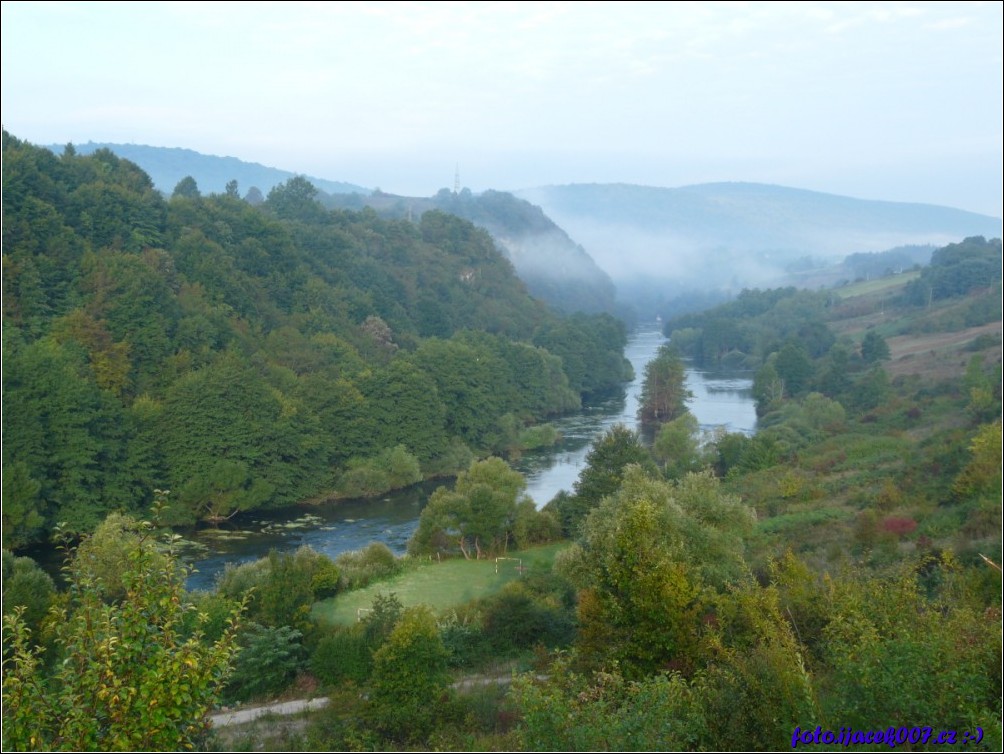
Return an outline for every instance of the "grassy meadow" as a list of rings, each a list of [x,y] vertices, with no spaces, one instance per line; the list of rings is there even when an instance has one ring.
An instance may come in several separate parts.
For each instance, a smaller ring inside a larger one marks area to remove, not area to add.
[[[440,561],[412,561],[405,571],[389,579],[315,603],[311,616],[320,623],[344,625],[355,623],[372,604],[376,595],[394,593],[405,607],[423,603],[438,611],[458,606],[467,602],[494,594],[509,582],[520,578],[522,574],[537,571],[550,572],[556,553],[569,545],[567,541],[519,551],[511,554],[511,559],[496,561],[492,559],[479,560],[451,559]]]

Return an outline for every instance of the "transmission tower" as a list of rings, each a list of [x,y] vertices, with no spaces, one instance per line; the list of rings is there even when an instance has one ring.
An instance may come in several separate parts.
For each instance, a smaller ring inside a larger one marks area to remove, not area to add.
[[[460,188],[459,163],[456,164],[455,172],[454,193],[455,195],[459,194]]]

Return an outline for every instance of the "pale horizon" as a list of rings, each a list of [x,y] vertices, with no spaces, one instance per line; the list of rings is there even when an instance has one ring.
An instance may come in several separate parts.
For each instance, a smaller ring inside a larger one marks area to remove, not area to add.
[[[461,184],[475,192],[578,183],[621,183],[671,188],[710,182],[764,183],[865,199],[941,205],[997,217],[1002,216],[1002,5],[998,3],[343,3],[4,3],[2,7],[2,99],[4,127],[15,137],[40,145],[103,142],[182,148],[403,195],[428,196],[453,185],[458,163]]]

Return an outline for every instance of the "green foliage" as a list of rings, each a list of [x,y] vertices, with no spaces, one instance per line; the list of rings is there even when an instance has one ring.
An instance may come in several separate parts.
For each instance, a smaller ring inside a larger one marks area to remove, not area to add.
[[[869,331],[865,335],[862,341],[861,348],[861,357],[865,363],[873,363],[890,358],[890,351],[888,345],[883,337],[874,331]]]
[[[381,733],[391,739],[404,742],[421,742],[432,732],[443,698],[448,692],[447,653],[440,637],[434,616],[428,608],[420,606],[405,609],[387,638],[373,656],[373,670],[370,689],[369,716]]]
[[[715,366],[727,359],[741,360],[754,366],[764,363],[770,354],[779,351],[784,343],[791,343],[813,358],[823,355],[833,344],[835,339],[825,322],[829,295],[824,292],[812,292],[789,287],[765,290],[744,290],[732,301],[705,312],[679,316],[667,322],[663,330],[672,336],[673,343],[700,366]]]
[[[877,367],[860,376],[855,384],[851,401],[851,407],[860,411],[865,411],[876,408],[887,400],[890,394],[890,385],[887,373],[881,367]]]
[[[568,646],[574,636],[575,628],[574,614],[566,600],[562,601],[560,593],[554,594],[555,585],[551,583],[535,590],[533,582],[517,581],[507,585],[497,594],[480,602],[483,624],[483,635],[499,654],[508,654],[515,650],[526,649],[539,645],[549,648]]]
[[[614,493],[619,489],[625,469],[632,464],[637,464],[654,474],[659,473],[649,454],[641,444],[638,435],[623,425],[615,425],[596,441],[586,457],[586,464],[574,486],[574,495],[559,495],[546,506],[545,510],[553,511],[560,520],[562,531],[566,536],[576,536],[581,523],[592,509],[599,505],[603,498]]]
[[[637,678],[662,668],[692,669],[699,658],[698,639],[709,586],[719,587],[743,572],[743,536],[752,525],[752,513],[737,499],[722,493],[713,474],[687,475],[676,486],[646,477],[639,467],[628,467],[619,493],[604,500],[589,516],[583,528],[582,545],[577,558],[563,563],[570,576],[585,590],[579,602],[580,637],[577,648],[583,660],[594,669],[616,662],[628,678]]]
[[[868,577],[844,581],[836,592],[831,620],[824,629],[825,658],[828,668],[824,712],[852,727],[865,727],[870,719],[937,719],[945,729],[967,730],[998,715],[1001,693],[1001,655],[999,619],[992,619],[983,609],[949,590],[941,599],[929,600],[924,596],[916,577],[905,569],[889,578]],[[958,580],[950,561],[940,567],[950,582]]]
[[[968,414],[977,422],[988,422],[1001,415],[1002,402],[1001,397],[1002,388],[1001,367],[999,363],[993,370],[984,370],[982,355],[975,355],[969,359],[963,384],[969,394],[969,401],[966,408]]]
[[[421,462],[425,475],[451,474],[471,464],[470,450],[506,450],[523,427],[579,405],[580,393],[617,385],[624,377],[625,326],[606,314],[560,318],[532,299],[488,234],[465,221],[433,210],[419,222],[381,219],[375,212],[326,211],[309,181],[297,177],[273,189],[262,207],[235,200],[236,184],[223,193],[199,197],[191,179],[180,182],[176,196],[165,203],[142,171],[107,150],[59,157],[4,134],[4,448],[4,544],[19,548],[46,537],[57,520],[80,532],[91,531],[110,511],[138,512],[151,503],[155,487],[176,490],[166,524],[188,524],[329,495],[347,470],[347,487],[360,490],[390,489],[415,479],[414,464],[382,458],[400,445]],[[350,459],[391,460],[390,477],[345,468]]]
[[[322,683],[335,685],[350,681],[360,684],[368,679],[372,669],[372,649],[363,632],[361,623],[353,626],[333,628],[319,639],[309,661],[310,670]]]
[[[706,639],[713,659],[702,681],[702,699],[710,737],[718,747],[727,750],[743,748],[760,751],[785,749],[790,745],[792,730],[820,717],[813,681],[805,665],[803,650],[792,625],[783,614],[777,590],[747,582],[734,588],[718,602],[715,628]]]
[[[646,365],[638,415],[640,422],[647,424],[659,425],[678,418],[686,412],[686,401],[693,397],[685,387],[685,369],[681,358],[675,348],[665,345],[659,348],[658,354]]]
[[[148,537],[148,524],[122,514],[114,513],[108,516],[89,537],[83,540],[77,548],[71,566],[72,571],[76,580],[88,583],[106,599],[116,601],[124,598],[127,588],[124,578],[128,570],[128,561]],[[152,550],[146,555],[153,567],[164,568],[168,556]]]
[[[510,695],[521,715],[518,733],[522,751],[689,751],[710,748],[706,720],[698,696],[687,681],[677,674],[655,676],[637,681],[626,681],[616,670],[596,673],[590,677],[578,676],[560,662],[551,666],[551,681],[539,682],[527,675],[518,676],[514,681]]]
[[[675,479],[690,471],[697,471],[704,465],[705,459],[699,444],[699,425],[695,417],[688,411],[677,418],[662,425],[659,429],[652,446],[653,458],[663,466],[664,473],[668,478]]]
[[[301,176],[296,176],[270,190],[265,202],[265,206],[279,217],[286,220],[298,220],[308,222],[321,220],[323,216],[323,210],[315,201],[318,191],[307,179]]]
[[[289,626],[267,627],[256,624],[251,624],[242,631],[239,641],[240,648],[236,656],[233,669],[222,695],[226,702],[242,702],[255,699],[271,698],[283,692],[290,684],[303,666],[304,651],[301,642],[302,634]]]
[[[83,568],[72,568],[69,598],[54,618],[59,658],[51,677],[44,678],[20,611],[4,618],[5,643],[11,642],[11,661],[5,664],[3,681],[5,746],[20,750],[178,750],[194,748],[203,742],[208,728],[207,712],[214,707],[236,651],[236,617],[232,615],[229,628],[217,642],[206,643],[198,630],[190,636],[182,635],[183,618],[191,608],[183,590],[184,570],[172,556],[158,553],[149,535],[130,546],[121,580],[126,590],[120,602],[107,603],[97,582]]]
[[[3,545],[14,548],[26,545],[33,540],[45,523],[44,517],[39,512],[40,506],[39,495],[43,484],[31,477],[28,465],[21,460],[9,466],[5,466],[2,482],[2,496],[4,503],[2,512],[3,530]]]
[[[2,611],[4,616],[12,615],[16,610],[21,610],[19,618],[30,632],[37,637],[56,595],[56,590],[52,579],[33,559],[26,557],[15,557],[10,551],[2,550]]]
[[[127,424],[120,404],[98,387],[84,355],[72,346],[46,339],[24,344],[4,333],[4,364],[3,461],[5,482],[4,515],[4,540],[7,545],[22,546],[53,524],[56,516],[77,532],[91,531],[108,512],[120,507],[128,510],[134,503],[130,491],[132,466],[128,457]],[[14,476],[7,480],[8,467]]]
[[[179,181],[172,193],[172,198],[179,197],[190,199],[197,199],[202,195],[194,178],[190,176],[186,176]]]
[[[798,342],[789,340],[778,352],[774,367],[783,386],[783,394],[789,396],[796,396],[803,392],[808,386],[813,373],[813,366],[807,350]]]
[[[335,563],[341,574],[341,587],[346,590],[359,589],[371,583],[384,580],[400,572],[402,565],[387,545],[381,542],[372,542],[361,550],[344,552],[336,557]]]
[[[304,632],[308,631],[310,608],[315,600],[330,596],[338,589],[342,575],[338,566],[328,558],[304,545],[293,553],[282,553],[272,550],[267,557],[240,565],[228,564],[217,580],[217,592],[224,597],[248,601],[248,617],[266,627],[292,626]]]
[[[542,325],[533,336],[534,344],[561,358],[564,372],[572,389],[586,396],[616,387],[633,377],[630,363],[622,356],[627,340],[627,333],[624,324],[608,314],[590,315],[578,313],[559,321]]]
[[[976,289],[983,288],[1001,280],[1002,258],[1001,239],[988,240],[980,236],[966,238],[961,243],[951,244],[933,252],[929,265],[922,270],[920,278],[908,284],[904,294],[908,301],[917,305],[928,305],[933,301],[955,296],[965,295]]]
[[[963,470],[956,478],[953,489],[956,495],[963,497],[983,496],[1000,499],[1002,486],[1001,478],[1002,454],[1002,426],[999,420],[992,423],[983,425],[978,429],[969,448],[972,456]]]
[[[460,474],[453,489],[441,487],[434,492],[420,516],[418,528],[409,543],[409,552],[416,553],[459,550],[465,558],[489,556],[506,551],[512,537],[518,509],[525,500],[525,479],[498,457],[472,463],[468,470]]]
[[[378,593],[373,600],[372,606],[365,615],[363,622],[363,633],[368,644],[373,651],[379,648],[389,636],[398,622],[404,608],[400,600],[395,593]]]
[[[524,548],[556,541],[561,538],[561,527],[557,517],[552,510],[538,510],[533,500],[525,499],[517,504],[512,527],[512,531],[515,544],[518,548]]]
[[[392,490],[409,486],[423,480],[418,459],[411,455],[403,445],[398,445],[393,448],[384,450],[374,458],[363,461],[361,460],[350,461],[347,470],[338,480],[337,487],[339,494],[348,497],[370,497]]]

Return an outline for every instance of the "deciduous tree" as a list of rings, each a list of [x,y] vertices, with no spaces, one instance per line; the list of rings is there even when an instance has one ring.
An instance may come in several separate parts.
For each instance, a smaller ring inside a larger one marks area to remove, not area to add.
[[[170,553],[162,554],[155,545],[152,526],[143,526],[144,535],[129,543],[121,577],[125,592],[120,600],[108,602],[99,580],[86,568],[72,568],[68,599],[54,617],[59,655],[53,675],[47,679],[20,611],[4,618],[4,644],[10,648],[3,675],[4,747],[19,750],[74,750],[173,751],[197,748],[203,741],[209,726],[207,714],[215,705],[236,651],[237,614],[231,616],[229,627],[217,642],[204,642],[200,629],[191,634],[184,633],[185,614],[193,609],[184,592],[185,570]]]

